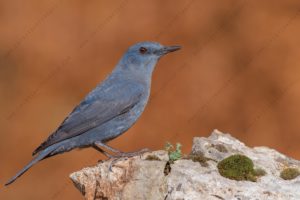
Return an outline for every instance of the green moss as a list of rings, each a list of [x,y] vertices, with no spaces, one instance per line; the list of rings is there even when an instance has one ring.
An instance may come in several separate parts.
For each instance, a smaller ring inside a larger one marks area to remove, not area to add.
[[[260,168],[256,168],[255,170],[254,168],[254,175],[258,177],[260,177],[266,175],[266,171],[264,169]]]
[[[146,160],[150,160],[151,161],[156,160],[157,161],[161,161],[161,159],[155,155],[148,155],[146,158]]]
[[[208,165],[207,161],[210,160],[210,159],[204,156],[203,153],[199,152],[201,153],[194,154],[190,154],[184,157],[183,158],[183,159],[187,159],[191,160],[195,162],[198,162],[202,165],[200,166],[207,167]]]
[[[296,168],[285,168],[287,169],[282,170],[280,174],[280,177],[285,180],[291,180],[295,178],[300,175],[300,173],[298,169]]]
[[[183,146],[179,143],[176,143],[176,148],[174,148],[174,147],[171,143],[167,142],[165,146],[165,150],[168,152],[170,162],[173,163],[174,161],[178,160],[182,157],[181,146]]]
[[[217,166],[220,174],[224,177],[235,180],[240,181],[244,180],[256,182],[256,178],[254,170],[254,165],[251,159],[246,156],[238,154],[236,154],[228,157],[219,162]]]
[[[208,167],[208,163],[207,162],[209,159],[203,156],[199,155],[189,155],[192,161],[197,162],[198,162],[202,165],[200,166],[207,167]]]

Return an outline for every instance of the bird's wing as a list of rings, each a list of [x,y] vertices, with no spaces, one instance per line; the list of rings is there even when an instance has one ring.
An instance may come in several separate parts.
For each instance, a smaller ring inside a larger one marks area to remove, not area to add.
[[[134,106],[138,103],[142,94],[142,89],[136,85],[133,88],[131,83],[131,87],[127,85],[122,87],[118,91],[114,91],[115,94],[113,98],[101,98],[101,96],[91,101],[84,101],[74,109],[71,113],[63,122],[57,130],[47,138],[47,140],[40,145],[33,153],[33,155],[46,148],[54,144],[62,141],[79,135],[84,133],[89,130],[102,125],[104,123],[114,118],[127,112]]]

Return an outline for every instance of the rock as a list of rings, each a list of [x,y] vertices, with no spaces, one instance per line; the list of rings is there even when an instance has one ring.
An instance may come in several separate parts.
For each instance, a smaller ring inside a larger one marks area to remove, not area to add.
[[[139,199],[154,200],[199,200],[203,199],[208,200],[300,200],[300,176],[290,180],[285,180],[280,177],[281,171],[287,168],[300,169],[300,162],[290,158],[272,149],[265,147],[257,147],[251,148],[246,146],[241,142],[228,134],[223,134],[215,129],[209,138],[201,137],[194,137],[191,155],[172,163],[168,162],[169,157],[166,151],[156,151],[119,161],[112,167],[112,172],[108,169],[111,161],[107,161],[100,163],[94,167],[85,168],[77,172],[71,173],[70,178],[87,200],[94,199],[125,200]],[[250,158],[253,162],[255,168],[263,169],[266,174],[257,178],[255,182],[251,181],[238,181],[226,178],[220,175],[217,166],[218,162],[234,154],[241,154]]]

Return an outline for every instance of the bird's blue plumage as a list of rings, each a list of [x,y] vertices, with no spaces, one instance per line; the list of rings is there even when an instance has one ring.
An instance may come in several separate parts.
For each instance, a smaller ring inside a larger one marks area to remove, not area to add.
[[[130,47],[121,59],[111,74],[92,91],[88,94],[82,102],[77,106],[74,109],[54,133],[49,136],[32,154],[39,154],[22,170],[7,183],[8,184],[13,182],[30,168],[34,164],[41,160],[51,156],[69,151],[75,148],[79,148],[92,146],[97,142],[104,143],[122,134],[132,126],[140,116],[147,104],[150,93],[151,81],[152,73],[157,62],[161,56],[169,52],[179,49],[178,46],[165,47],[156,42],[142,42]]]

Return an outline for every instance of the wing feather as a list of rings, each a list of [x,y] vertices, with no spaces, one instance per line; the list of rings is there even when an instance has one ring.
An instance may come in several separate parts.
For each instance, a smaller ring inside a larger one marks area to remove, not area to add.
[[[138,103],[142,94],[142,88],[137,85],[128,84],[124,84],[118,91],[114,90],[114,95],[110,95],[109,99],[105,93],[112,92],[106,89],[102,96],[92,98],[92,101],[88,98],[75,108],[67,118],[63,122],[55,132],[48,137],[46,141],[41,144],[33,153],[33,155],[46,148],[54,144],[73,137],[77,136],[86,132],[96,127],[100,126],[104,123],[116,117],[129,111],[132,107]],[[92,96],[99,93],[99,91],[95,91],[90,94]]]

